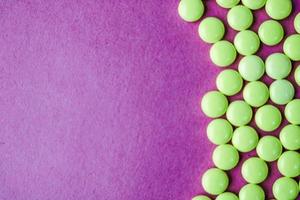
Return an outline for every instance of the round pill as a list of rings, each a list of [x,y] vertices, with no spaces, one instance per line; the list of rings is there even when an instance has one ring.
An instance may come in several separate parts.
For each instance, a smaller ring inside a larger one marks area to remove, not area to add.
[[[210,43],[214,43],[222,39],[224,35],[225,31],[225,28],[223,22],[219,19],[215,17],[206,17],[200,24],[198,30],[199,35],[201,39],[205,42]]]
[[[288,124],[290,125],[285,126],[281,131],[279,136],[281,142],[284,147],[285,148],[289,150],[299,150],[300,148],[300,127],[296,125]]]
[[[293,99],[295,92],[293,85],[288,81],[286,80],[275,80],[270,86],[270,99],[275,103],[279,105],[284,105],[291,101]]]
[[[234,39],[234,44],[237,51],[242,55],[251,55],[258,51],[260,45],[260,41],[258,35],[254,32],[249,30],[245,30],[236,34],[235,38]]]
[[[300,34],[296,34],[289,36],[285,41],[283,47],[284,52],[291,60],[296,61],[300,61]]]
[[[181,0],[178,7],[178,12],[181,18],[186,21],[189,22],[194,22],[200,19],[202,16],[204,12],[204,6],[202,0]]]
[[[259,57],[255,55],[250,55],[242,58],[239,63],[238,68],[240,74],[243,78],[244,80],[249,81],[255,81],[260,79],[263,75],[265,71],[265,66],[263,60]]]
[[[300,64],[296,69],[294,75],[295,80],[298,86],[300,86]]]
[[[248,29],[252,24],[253,20],[253,16],[251,10],[246,7],[241,5],[238,5],[230,9],[227,15],[227,19],[229,26],[233,28],[235,30],[240,31]]]
[[[255,10],[257,10],[261,8],[265,5],[266,1],[267,0],[242,0],[243,5],[244,5],[250,9]]]
[[[232,145],[228,144],[223,144],[225,145],[221,145],[215,148],[212,158],[213,158],[213,161],[216,167],[223,170],[230,170],[234,168],[238,163],[239,159],[239,155],[238,152]]]
[[[248,159],[243,163],[241,172],[244,179],[249,183],[257,184],[262,182],[267,178],[268,172],[268,167],[266,163],[261,159],[257,157],[253,157]]]
[[[287,77],[290,73],[292,68],[292,64],[290,59],[284,54],[280,53],[274,53],[267,57],[265,64],[266,70],[267,75],[273,79],[282,79]]]
[[[203,96],[201,103],[201,108],[205,115],[211,118],[216,118],[222,116],[226,112],[228,105],[228,101],[226,97],[221,93],[217,91],[210,91]]]
[[[265,7],[267,14],[272,18],[277,20],[281,20],[289,16],[292,10],[292,4],[291,0],[267,0]]]
[[[300,175],[300,155],[298,152],[294,151],[285,151],[280,157],[277,163],[278,169],[280,173],[284,176],[289,177],[296,177]]]
[[[232,141],[233,146],[241,152],[249,152],[253,150],[257,146],[259,138],[257,133],[254,128],[253,128],[249,126],[244,126],[236,128],[233,134]]]
[[[198,195],[200,196],[195,196],[195,197],[191,199],[193,200],[212,200],[208,197],[203,195]]]
[[[277,160],[280,156],[282,152],[282,146],[280,140],[273,136],[263,136],[259,141],[256,150],[259,157],[264,160],[268,162],[271,162]]]
[[[225,144],[231,140],[233,133],[233,129],[231,125],[227,120],[223,119],[216,119],[212,121],[211,121],[207,127],[207,135],[209,140],[214,144],[218,145]]]
[[[255,82],[251,82],[246,85],[243,91],[243,97],[246,102],[253,107],[260,107],[266,103],[268,101],[269,97],[269,90],[267,86],[262,82],[258,81],[253,81]]]
[[[218,197],[214,200],[239,200],[237,196],[233,193],[229,192],[224,192],[226,193],[223,193],[217,196]]]
[[[295,99],[293,100],[286,105],[285,110],[285,116],[288,121],[292,124],[296,124],[299,125],[300,123],[300,99]]]
[[[238,4],[240,0],[218,0],[216,1],[218,5],[224,8],[231,8]]]
[[[252,184],[248,184],[244,186],[243,186],[240,191],[239,194],[239,199],[242,200],[265,200],[265,194],[263,190],[259,185]]]
[[[243,81],[241,76],[240,75],[237,71],[230,69],[226,69],[228,70],[223,70],[217,77],[216,81],[216,85],[219,91],[228,96],[231,96],[237,94],[241,89],[243,85]]]
[[[252,117],[252,109],[246,102],[239,100],[236,101],[232,102],[228,107],[226,114],[226,116],[229,122],[235,126],[243,126],[247,124],[251,121]]]
[[[300,33],[300,13],[298,13],[295,18],[294,21],[294,26],[297,33]]]
[[[202,177],[202,185],[205,191],[210,194],[215,195],[221,194],[222,193],[227,189],[229,182],[229,181],[228,177],[226,173],[220,169],[215,168],[211,168],[206,171]]]
[[[271,46],[273,46],[277,44],[282,40],[284,35],[284,31],[282,25],[278,22],[274,20],[267,20],[260,25],[258,32],[260,40],[265,44]]]
[[[293,200],[297,198],[299,192],[298,183],[294,180],[290,178],[286,177],[281,177],[275,181],[272,188],[274,197],[278,200]]]
[[[275,106],[271,105],[264,105],[257,110],[255,117],[255,121],[257,126],[262,130],[268,132],[274,131],[275,130],[280,126],[282,118],[280,111]]]
[[[211,48],[210,51],[210,57],[213,63],[218,66],[221,67],[226,67],[232,64],[235,60],[237,55],[236,50],[233,44],[225,40],[224,40],[216,42]]]

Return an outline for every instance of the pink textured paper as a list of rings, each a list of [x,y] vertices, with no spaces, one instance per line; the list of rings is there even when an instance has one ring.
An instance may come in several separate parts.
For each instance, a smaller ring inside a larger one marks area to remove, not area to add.
[[[195,195],[204,193],[199,181],[205,170],[212,166],[211,155],[214,146],[207,141],[205,129],[210,120],[200,112],[199,101],[204,93],[215,88],[215,78],[220,70],[212,64],[208,56],[210,45],[203,43],[197,35],[198,23],[190,24],[184,22],[178,17],[177,10],[178,1],[100,0],[50,0],[12,0],[0,1],[0,200],[7,200],[150,200],[187,200]],[[214,0],[206,0],[206,16],[217,16],[225,20],[226,10],[217,7]],[[240,177],[240,167],[230,172],[231,184],[228,190],[236,192],[246,183]],[[272,163],[271,174],[266,182],[262,184],[267,193],[268,197],[272,197],[271,186],[278,174],[275,164]],[[274,48],[262,47],[259,53],[264,58],[272,52],[281,51],[280,45]],[[254,29],[266,18],[265,11],[254,12],[256,17]],[[291,17],[284,22],[286,33],[294,32]],[[227,29],[226,39],[232,40],[236,32]],[[294,14],[300,10],[299,1],[294,1],[295,9]],[[256,152],[241,157],[245,159]]]

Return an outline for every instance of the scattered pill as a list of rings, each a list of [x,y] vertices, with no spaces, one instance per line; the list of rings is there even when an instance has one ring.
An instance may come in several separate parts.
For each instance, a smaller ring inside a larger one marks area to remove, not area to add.
[[[284,54],[280,53],[274,53],[267,57],[267,58],[265,62],[266,71],[267,75],[273,79],[282,79],[287,77],[290,73],[292,68],[292,64],[290,59]]]
[[[239,199],[242,200],[265,200],[265,195],[264,190],[258,185],[252,184],[248,184],[244,186],[243,186],[240,191],[239,194]]]
[[[240,0],[216,0],[217,4],[222,7],[225,8],[231,8],[238,4]]]
[[[219,19],[215,17],[208,17],[204,19],[203,20],[199,26],[198,31],[200,38],[205,42],[210,43],[214,43],[221,40],[223,37],[225,32],[225,28],[223,22]]]
[[[257,126],[262,130],[268,132],[276,130],[280,125],[281,123],[282,117],[280,111],[275,106],[271,105],[264,105],[257,110],[255,117],[255,121]]]
[[[253,107],[260,107],[266,103],[268,101],[269,97],[269,90],[267,86],[262,82],[258,81],[254,81],[249,83],[244,87],[243,93],[243,97],[246,102]]]
[[[251,10],[246,7],[241,5],[238,5],[230,9],[227,15],[227,19],[229,26],[233,28],[235,30],[240,31],[248,29],[252,24],[253,22],[253,15],[251,11]]]
[[[226,116],[228,120],[232,125],[237,126],[243,126],[247,124],[251,121],[253,113],[251,107],[244,101],[239,100],[232,102],[228,107],[226,114]]]
[[[254,32],[249,30],[245,30],[236,34],[235,38],[234,39],[234,44],[237,51],[239,53],[242,55],[251,55],[258,51],[260,45],[260,41],[258,35]]]
[[[237,196],[238,195],[233,194],[235,193],[228,192],[224,192],[226,193],[223,193],[217,196],[218,197],[214,200],[239,200]]]
[[[195,197],[191,199],[193,200],[212,200],[208,197],[203,195],[198,195],[200,196],[195,196]]]
[[[216,118],[222,116],[226,112],[228,105],[228,101],[226,97],[221,93],[217,91],[210,91],[203,96],[201,103],[201,108],[205,115],[211,118]]]
[[[297,33],[300,33],[300,13],[298,13],[295,18],[294,21],[294,27]]]
[[[243,78],[244,80],[249,81],[255,81],[260,79],[263,75],[265,71],[265,66],[263,60],[259,57],[255,55],[250,55],[242,58],[239,63],[238,68],[240,74]],[[300,78],[299,79],[300,81]]]
[[[236,128],[233,134],[232,141],[233,146],[241,152],[249,152],[256,148],[259,138],[257,133],[254,128],[253,128],[249,126],[244,126]]]
[[[296,61],[300,61],[300,34],[296,34],[289,36],[285,41],[283,47],[284,52],[291,60]]]
[[[271,136],[263,136],[259,141],[256,150],[257,153],[260,158],[268,162],[271,162],[277,160],[280,156],[282,152],[282,145],[280,141],[277,137]]]
[[[296,125],[288,124],[290,125],[285,126],[281,131],[279,136],[280,138],[280,140],[284,148],[290,150],[299,150],[300,148],[300,127]]]
[[[296,177],[300,175],[300,155],[298,152],[294,151],[285,151],[280,157],[277,163],[278,169],[280,173],[284,176],[289,177]]]
[[[240,75],[237,71],[230,69],[226,69],[228,70],[223,70],[217,77],[216,81],[216,85],[219,91],[228,96],[231,96],[237,94],[241,89],[243,85],[243,81],[241,76]]]
[[[281,177],[274,182],[273,187],[273,193],[274,197],[278,200],[293,200],[297,198],[299,192],[298,183],[294,180],[290,178],[286,177]]]
[[[216,42],[211,48],[210,51],[210,57],[213,63],[218,66],[221,67],[226,67],[232,64],[235,60],[237,55],[236,50],[233,44],[225,40],[224,40]]]
[[[199,20],[202,16],[204,12],[204,6],[202,0],[181,0],[178,7],[178,12],[181,18],[186,21],[189,22],[194,22]]]
[[[203,174],[202,179],[202,185],[205,191],[210,194],[215,195],[221,194],[222,193],[227,189],[229,182],[229,181],[228,177],[226,173],[220,169],[214,168],[210,168],[212,169],[209,169]]]
[[[258,32],[259,37],[261,41],[265,44],[269,46],[273,46],[277,44],[282,40],[284,35],[284,31],[282,25],[278,22],[274,20],[267,20],[260,25]]]
[[[300,64],[296,69],[294,75],[295,80],[298,86],[300,86]]]
[[[270,89],[270,99],[275,103],[279,105],[284,105],[290,102],[293,98],[295,94],[295,90],[292,84],[287,80],[275,80],[270,86],[269,91]]]
[[[255,10],[257,10],[261,8],[265,5],[266,1],[267,0],[242,0],[243,5],[244,5],[250,9]]]
[[[300,125],[300,99],[295,99],[293,100],[287,104],[285,108],[285,113],[284,111],[286,119],[292,124]]]
[[[243,163],[241,171],[243,177],[248,183],[257,184],[262,182],[267,178],[268,172],[268,167],[265,161],[257,157],[253,157],[248,159]]]
[[[232,169],[238,164],[239,160],[239,156],[238,152],[232,145],[228,144],[223,144],[225,145],[221,145],[217,146],[213,152],[212,158],[215,165],[217,167],[220,169],[225,170],[230,170]]]
[[[227,120],[223,119],[216,119],[212,121],[211,121],[207,127],[207,135],[209,140],[214,144],[218,145],[225,144],[231,140],[233,133],[233,128],[229,122]]]
[[[267,14],[272,18],[277,20],[281,20],[289,16],[292,10],[292,1],[290,0],[267,0],[265,7]]]

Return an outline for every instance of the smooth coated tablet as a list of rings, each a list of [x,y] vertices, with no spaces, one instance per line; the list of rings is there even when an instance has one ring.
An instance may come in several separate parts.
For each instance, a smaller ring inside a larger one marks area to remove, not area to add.
[[[255,81],[260,79],[263,75],[265,71],[265,65],[262,59],[259,57],[255,55],[248,55],[250,56],[246,56],[241,59],[238,66],[238,70],[243,79],[247,81]]]
[[[201,108],[205,115],[211,118],[216,118],[222,116],[226,112],[228,105],[228,101],[226,97],[221,93],[217,91],[210,91],[203,96],[201,103]]]
[[[243,177],[248,183],[257,184],[262,182],[267,178],[268,172],[268,167],[265,161],[257,157],[253,157],[248,159],[243,163],[241,172]]]
[[[195,196],[195,197],[191,199],[193,200],[212,200],[208,197],[203,195],[198,195],[200,196]]]
[[[249,30],[245,30],[236,34],[235,38],[234,39],[234,44],[237,51],[242,55],[251,55],[255,53],[256,53],[259,48],[260,44],[260,41],[258,35],[254,32]]]
[[[255,10],[257,10],[261,8],[265,5],[266,1],[267,0],[242,0],[243,5],[244,5],[250,9]]]
[[[259,138],[257,133],[254,128],[253,128],[249,126],[244,126],[236,128],[233,134],[232,141],[233,146],[241,152],[249,152],[256,148]]]
[[[240,31],[248,29],[252,24],[253,22],[253,15],[250,9],[246,7],[241,5],[238,5],[230,9],[227,15],[227,19],[229,26],[235,30]]]
[[[243,97],[246,102],[253,107],[260,107],[266,103],[268,101],[269,97],[269,90],[267,86],[262,82],[258,81],[254,81],[249,83],[244,87],[243,93]]]
[[[217,146],[213,152],[212,159],[216,167],[223,170],[230,170],[234,168],[238,163],[239,159],[239,155],[238,152],[232,145],[228,144],[223,144],[225,145],[221,145]]]
[[[228,120],[232,125],[237,126],[243,126],[247,124],[251,121],[253,113],[251,107],[244,101],[239,100],[232,102],[228,107],[226,114],[226,116]]]
[[[212,121],[211,121],[207,127],[207,135],[209,140],[214,144],[218,145],[225,144],[231,140],[233,133],[233,128],[229,122],[227,120],[223,119],[216,119]]]
[[[287,77],[290,73],[292,68],[292,64],[290,59],[284,54],[280,53],[274,53],[267,57],[267,58],[265,62],[266,71],[267,75],[273,79],[282,79]]]
[[[280,43],[280,42],[283,38],[284,34],[284,31],[282,25],[278,22],[274,20],[267,20],[260,25],[258,32],[259,37],[261,41],[265,44],[269,46],[273,46]]]
[[[300,61],[300,34],[296,34],[289,36],[285,41],[283,47],[284,52],[291,60],[296,61]]]
[[[280,157],[277,163],[278,169],[280,173],[284,176],[289,177],[296,177],[300,175],[300,155],[298,152],[294,151],[285,151]]]
[[[210,194],[214,195],[218,195],[222,193],[227,189],[229,182],[229,181],[228,177],[226,173],[220,169],[214,168],[210,168],[212,169],[209,169],[203,174],[202,179],[202,185],[205,191]]]
[[[268,162],[271,162],[277,160],[280,156],[282,152],[282,145],[280,141],[277,137],[271,136],[263,136],[259,141],[256,150],[257,153],[260,158]]]
[[[281,20],[289,16],[292,10],[292,1],[290,0],[267,0],[265,7],[267,14],[272,18],[277,20]]]
[[[300,33],[300,13],[298,13],[295,18],[294,21],[294,27],[297,33]]]
[[[226,193],[223,193],[217,196],[218,197],[214,200],[239,200],[237,196],[238,195],[233,194],[235,193],[228,192],[224,192]]]
[[[216,1],[218,5],[224,8],[231,8],[238,4],[240,0],[218,0]]]
[[[211,48],[210,51],[210,57],[213,63],[218,66],[221,67],[226,67],[232,64],[235,60],[237,55],[236,50],[233,44],[225,40],[224,40],[216,42]]]
[[[230,69],[226,69],[228,70],[223,70],[217,77],[216,81],[216,85],[219,91],[228,96],[231,96],[237,94],[241,89],[243,85],[243,81],[241,76],[240,75],[237,71]]]
[[[225,31],[225,28],[223,22],[219,19],[215,17],[208,17],[204,19],[203,19],[199,26],[198,31],[200,38],[205,42],[210,43],[214,43],[222,39],[224,35]]]
[[[252,184],[248,184],[244,186],[243,186],[240,191],[239,194],[239,200],[265,200],[265,194],[263,190],[259,185]]]
[[[280,140],[285,149],[292,150],[299,150],[300,148],[300,127],[296,125],[288,124],[290,125],[285,126],[281,131],[279,136],[280,138]]]
[[[279,105],[284,105],[290,102],[293,98],[295,94],[295,90],[292,84],[287,80],[283,79],[284,80],[277,80],[273,82],[270,86],[269,91],[270,89],[270,99],[275,103]]]
[[[285,110],[285,116],[288,121],[292,124],[296,124],[299,125],[300,123],[300,99],[295,99],[293,100],[286,105]]]
[[[257,126],[262,130],[268,132],[274,131],[275,130],[280,126],[282,118],[281,114],[279,110],[279,109],[272,105],[264,105],[257,110],[255,117],[255,121]]]
[[[297,198],[299,192],[298,183],[293,179],[286,177],[281,177],[274,182],[272,189],[274,197],[278,200],[293,200]]]
[[[204,12],[204,6],[202,0],[181,0],[178,7],[178,12],[181,18],[186,21],[189,22],[194,22],[200,19],[202,16]]]
[[[298,86],[300,86],[300,64],[296,69],[294,75],[295,80]]]

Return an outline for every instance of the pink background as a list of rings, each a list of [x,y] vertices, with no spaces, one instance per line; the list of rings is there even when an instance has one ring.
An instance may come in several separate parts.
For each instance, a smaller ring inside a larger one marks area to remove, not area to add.
[[[178,1],[100,0],[62,0],[56,1],[36,0],[0,1],[0,200],[100,200],[122,199],[127,200],[185,200],[204,192],[199,182],[204,171],[212,166],[211,154],[214,147],[206,138],[206,126],[210,120],[203,115],[199,108],[199,101],[204,93],[215,88],[215,78],[220,70],[212,64],[209,58],[209,45],[200,41],[197,32],[198,23],[190,24],[184,22],[178,17],[177,10]],[[206,0],[206,16],[217,16],[225,20],[226,10],[216,6],[215,0]],[[240,175],[240,167],[230,173],[231,180],[230,191],[238,192],[245,182]],[[275,163],[270,167],[271,175],[263,185],[269,197],[272,197],[271,186],[278,174]],[[281,51],[282,45],[272,48],[262,47],[259,53],[264,58],[272,52]],[[267,16],[263,10],[254,13],[256,17],[254,31]],[[293,33],[292,16],[284,21],[286,33]],[[229,29],[225,37],[231,41],[236,33]],[[294,0],[295,8],[294,14],[300,10],[299,2]],[[256,152],[241,156],[243,160]]]

